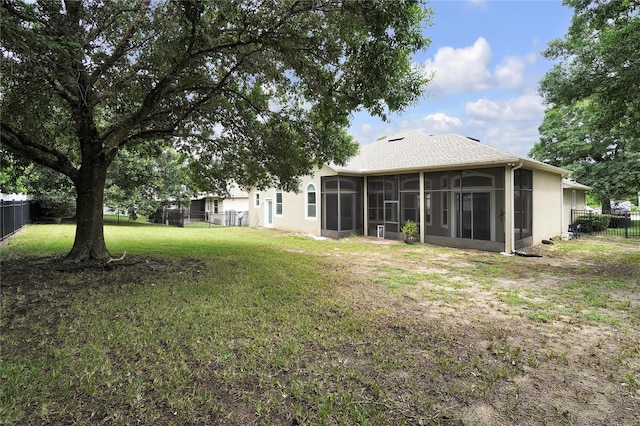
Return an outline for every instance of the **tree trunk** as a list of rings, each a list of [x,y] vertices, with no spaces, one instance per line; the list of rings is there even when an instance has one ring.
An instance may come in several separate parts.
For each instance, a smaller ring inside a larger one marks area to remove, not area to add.
[[[601,199],[601,212],[604,214],[611,214],[611,199],[607,196],[602,196]]]
[[[104,161],[84,162],[79,171],[79,176],[75,183],[77,192],[76,207],[77,228],[73,247],[66,259],[77,261],[87,261],[91,260],[108,261],[111,257],[106,247],[103,228],[103,206],[104,190],[109,162]]]

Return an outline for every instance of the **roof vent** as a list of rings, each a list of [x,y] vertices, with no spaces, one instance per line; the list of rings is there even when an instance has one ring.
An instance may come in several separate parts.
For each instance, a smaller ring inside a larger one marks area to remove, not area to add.
[[[471,140],[476,142],[480,142],[480,140],[479,139],[467,136],[466,137]]]
[[[400,137],[400,138],[389,139],[388,142],[394,142],[399,141],[404,139],[404,137]]]

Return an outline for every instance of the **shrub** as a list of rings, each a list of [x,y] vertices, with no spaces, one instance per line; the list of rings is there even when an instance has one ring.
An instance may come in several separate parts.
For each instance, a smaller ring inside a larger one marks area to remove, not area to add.
[[[617,215],[611,215],[611,219],[609,224],[609,228],[624,228],[626,223],[627,219],[625,216]]]
[[[589,215],[584,215],[578,216],[575,220],[576,225],[581,225],[581,230],[584,232],[598,232],[606,230],[609,226],[611,215],[603,214],[591,214]]]
[[[416,242],[416,236],[418,232],[418,226],[416,222],[409,220],[407,220],[401,230],[401,231],[405,236],[404,241],[409,244],[412,244]]]
[[[407,220],[401,230],[401,232],[407,236],[411,236],[414,237],[417,235],[418,231],[417,223],[411,220]]]

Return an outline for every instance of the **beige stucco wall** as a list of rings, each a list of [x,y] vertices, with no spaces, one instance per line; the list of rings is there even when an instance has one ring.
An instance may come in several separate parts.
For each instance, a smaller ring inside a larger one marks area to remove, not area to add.
[[[282,215],[276,215],[276,188],[271,188],[261,191],[253,189],[249,190],[249,227],[271,227],[278,229],[315,235],[321,235],[321,214],[322,210],[321,187],[321,177],[337,174],[326,166],[311,176],[303,176],[300,180],[299,193],[283,192],[283,200]],[[316,218],[307,218],[306,190],[310,183],[315,184],[316,196]],[[268,198],[273,201],[273,226],[266,225],[266,211]],[[256,193],[259,194],[259,206],[255,205]]]
[[[227,211],[231,210],[240,211],[247,211],[248,209],[249,202],[248,198],[231,198],[222,200],[221,207],[221,211]]]
[[[231,210],[240,211],[247,211],[249,202],[248,198],[244,197],[224,199],[217,197],[207,197],[206,202],[205,208],[207,212],[214,212],[214,200],[218,200],[218,209],[220,213]]]
[[[563,230],[563,200],[562,179],[561,175],[538,170],[533,170],[533,244],[539,244],[542,240],[561,236]]]
[[[276,188],[271,188],[260,191],[252,189],[249,192],[249,226],[256,227],[272,227],[278,229],[315,235],[321,235],[321,215],[322,209],[321,186],[321,176],[336,175],[334,170],[324,167],[313,175],[302,177],[298,193],[288,192],[283,192],[283,210],[282,215],[275,215]],[[532,239],[533,244],[538,244],[544,239],[560,236],[566,229],[566,214],[570,214],[571,197],[569,192],[569,209],[564,206],[562,183],[562,175],[539,170],[533,170],[533,235]],[[315,184],[316,191],[316,219],[306,217],[306,188],[311,183]],[[273,201],[273,226],[266,225],[266,208],[268,199]],[[578,204],[584,203],[584,191],[576,191],[583,194],[577,196]],[[259,194],[259,206],[255,205],[255,194]]]
[[[571,222],[571,210],[574,209],[581,210],[585,210],[587,205],[586,202],[586,190],[574,189],[567,188],[563,190],[563,232],[568,232],[568,227]],[[575,198],[576,202],[574,208],[572,201],[573,195],[571,194],[575,192]]]

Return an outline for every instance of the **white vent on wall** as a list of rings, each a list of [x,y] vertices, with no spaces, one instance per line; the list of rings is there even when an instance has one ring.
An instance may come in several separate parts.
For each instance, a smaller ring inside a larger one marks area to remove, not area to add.
[[[377,237],[383,239],[384,237],[384,225],[378,225],[377,228]]]

